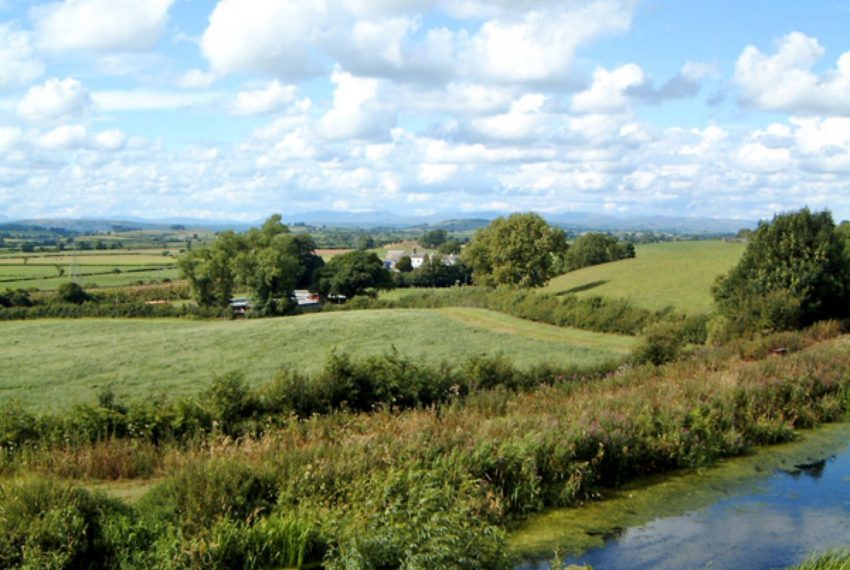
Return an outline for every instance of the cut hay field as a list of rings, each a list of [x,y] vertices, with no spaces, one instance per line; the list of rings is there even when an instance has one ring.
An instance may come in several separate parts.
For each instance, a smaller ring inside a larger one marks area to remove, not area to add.
[[[563,366],[599,364],[624,357],[634,342],[633,338],[579,331],[524,321],[486,310],[470,309],[441,310],[393,310],[326,313],[274,319],[231,321],[207,321],[92,319],[5,322],[0,329],[0,400],[19,399],[24,406],[40,409],[61,407],[92,399],[98,387],[111,383],[119,394],[138,397],[156,393],[183,394],[201,391],[217,375],[241,371],[250,383],[269,382],[280,368],[289,367],[307,372],[319,371],[334,348],[358,357],[385,353],[395,346],[400,353],[434,363],[445,361],[458,362],[475,355],[505,353],[519,368],[544,363]]]
[[[717,277],[725,273],[738,262],[745,248],[744,243],[715,241],[682,241],[636,246],[636,258],[581,269],[553,279],[544,289],[545,292],[561,294],[574,293],[580,296],[605,296],[631,299],[637,306],[649,309],[662,309],[669,306],[691,314],[710,312],[713,306],[711,287]]]

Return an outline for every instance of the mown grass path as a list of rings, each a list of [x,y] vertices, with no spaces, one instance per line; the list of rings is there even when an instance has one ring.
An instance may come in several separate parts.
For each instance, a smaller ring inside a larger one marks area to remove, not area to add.
[[[86,319],[17,321],[4,323],[0,328],[0,399],[19,398],[23,405],[38,408],[60,408],[93,398],[97,388],[111,382],[120,395],[145,396],[161,391],[174,395],[199,392],[218,375],[241,371],[249,382],[268,382],[281,368],[290,367],[307,373],[320,370],[334,349],[358,357],[389,352],[394,346],[400,353],[436,364],[442,361],[458,362],[476,355],[503,353],[520,368],[546,363],[559,366],[592,365],[622,358],[634,339],[537,324],[486,310],[451,309],[447,310],[385,310],[326,313],[274,319],[231,321],[199,321],[155,319]]]

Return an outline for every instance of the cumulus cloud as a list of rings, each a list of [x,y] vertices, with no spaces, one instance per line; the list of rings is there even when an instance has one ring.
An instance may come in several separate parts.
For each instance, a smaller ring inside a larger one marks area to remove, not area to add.
[[[850,115],[850,52],[843,53],[838,60],[836,68],[818,74],[813,71],[814,66],[825,56],[825,50],[817,39],[798,32],[794,32],[782,38],[777,45],[776,53],[767,56],[754,46],[747,46],[736,62],[735,81],[741,89],[741,100],[744,104],[764,110],[797,113],[813,113],[831,115]]]
[[[371,138],[387,133],[396,121],[395,113],[380,106],[379,97],[380,81],[376,79],[359,77],[337,70],[330,76],[335,86],[333,106],[320,120],[321,133],[328,138],[337,140]]]
[[[645,80],[644,73],[638,65],[632,64],[627,64],[610,71],[600,67],[594,72],[592,85],[586,90],[576,94],[573,98],[571,108],[574,112],[583,113],[613,114],[626,111],[632,102],[626,92],[643,84]]]
[[[183,74],[177,81],[177,86],[184,89],[204,89],[210,87],[215,80],[215,76],[213,73],[207,72],[197,69],[191,69]]]
[[[450,2],[387,0],[368,2],[357,0],[333,0],[305,5],[277,0],[219,0],[201,40],[202,51],[215,72],[221,74],[262,73],[291,81],[320,72],[326,59],[330,58],[354,75],[396,79],[420,83],[444,83],[456,80],[513,83],[563,83],[570,80],[578,47],[606,34],[629,29],[634,2],[630,0],[583,0],[576,2],[527,1],[512,4],[499,1],[497,11],[482,4],[468,5],[460,11]],[[472,31],[442,27],[420,30],[423,15],[430,9],[440,9],[472,22]]]
[[[606,33],[627,31],[631,23],[631,2],[599,1],[597,2],[561,3],[547,9],[528,11],[518,17],[489,20],[482,25],[480,31],[471,39],[470,52],[470,62],[481,76],[492,80],[508,82],[561,82],[569,80],[576,51],[581,44],[589,42]]]
[[[65,150],[84,147],[88,142],[88,133],[86,128],[81,125],[63,125],[52,130],[40,136],[36,142],[42,148],[49,150]]]
[[[261,115],[268,114],[283,110],[295,100],[296,88],[290,85],[284,85],[277,81],[273,81],[258,89],[239,92],[233,107],[233,112],[238,115]]]
[[[291,78],[300,78],[315,72],[316,68],[310,57],[310,43],[316,41],[325,18],[330,18],[334,15],[327,11],[327,4],[315,2],[303,3],[274,0],[220,0],[211,14],[208,26],[201,39],[201,49],[214,71],[221,74],[260,73]]]
[[[121,149],[126,145],[127,139],[126,135],[120,129],[110,129],[96,134],[93,140],[94,146],[102,150],[111,151],[117,151]]]
[[[44,71],[44,65],[35,53],[29,33],[18,29],[9,24],[0,23],[0,89],[4,89],[28,84],[42,75]]]
[[[79,81],[73,78],[68,78],[61,80],[57,78],[50,78],[44,84],[31,87],[18,104],[17,109],[19,116],[28,120],[53,120],[82,114],[91,106],[92,102],[89,93]]]
[[[530,93],[524,95],[517,100],[513,102],[508,112],[472,121],[474,128],[479,132],[494,139],[515,140],[521,140],[532,136],[541,138],[547,127],[551,127],[552,119],[544,110],[548,97],[539,93]]]
[[[114,112],[133,111],[156,111],[213,107],[218,103],[220,96],[214,93],[202,93],[166,91],[143,89],[137,90],[96,91],[91,96],[97,108],[102,111]]]
[[[175,0],[65,0],[31,8],[30,14],[33,19],[39,46],[50,52],[81,51],[142,51],[153,47],[165,31],[169,10]]]

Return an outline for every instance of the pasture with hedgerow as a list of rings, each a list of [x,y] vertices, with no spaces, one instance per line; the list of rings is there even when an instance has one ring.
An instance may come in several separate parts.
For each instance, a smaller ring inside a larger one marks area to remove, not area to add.
[[[264,0],[0,0],[0,570],[668,570],[717,568],[837,570],[850,567],[850,49],[850,11],[835,2],[462,1]]]

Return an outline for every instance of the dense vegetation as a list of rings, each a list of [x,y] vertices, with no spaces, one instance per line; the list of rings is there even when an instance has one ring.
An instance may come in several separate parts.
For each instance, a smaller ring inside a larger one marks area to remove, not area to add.
[[[213,242],[207,246],[195,248],[179,260],[181,271],[190,282],[195,298],[200,305],[226,307],[237,289],[251,291],[258,311],[274,314],[286,312],[292,305],[291,299],[294,289],[310,287],[314,282],[316,273],[325,264],[320,256],[315,255],[316,244],[308,234],[294,234],[282,223],[280,215],[273,215],[261,227],[241,234],[230,231],[219,234]]]
[[[378,290],[392,287],[392,276],[384,266],[382,260],[374,253],[358,250],[336,256],[324,267],[319,270],[315,277],[315,288],[325,299],[332,298],[351,298],[355,296],[367,294],[372,295]]]
[[[260,568],[320,559],[327,568],[508,568],[503,529],[510,519],[551,506],[575,504],[592,497],[596,491],[643,474],[705,464],[719,457],[742,453],[751,445],[789,440],[796,429],[837,418],[848,410],[850,352],[844,339],[826,341],[838,333],[838,326],[824,323],[804,333],[789,333],[703,353],[667,367],[638,367],[593,382],[580,379],[517,393],[497,383],[492,391],[477,377],[478,390],[435,407],[356,414],[353,410],[308,417],[266,415],[275,393],[303,394],[283,381],[254,394],[234,379],[223,379],[197,403],[124,402],[105,392],[98,402],[61,416],[34,418],[7,410],[3,415],[4,452],[2,468],[7,474],[31,473],[29,480],[4,482],[0,494],[6,525],[0,545],[7,566],[36,567],[51,559],[57,568]],[[99,480],[151,478],[161,481],[132,507],[61,483],[56,478]],[[334,372],[345,393],[375,394],[417,383],[401,381],[386,371],[411,370],[389,359],[369,364],[367,389],[359,393],[347,385],[357,374]],[[159,426],[190,430],[207,413],[205,436],[181,444]],[[798,352],[780,360],[768,356],[776,345]],[[498,365],[492,379],[504,378],[505,369]],[[341,361],[333,369],[346,372],[351,364]],[[227,433],[249,436],[233,440]]]

